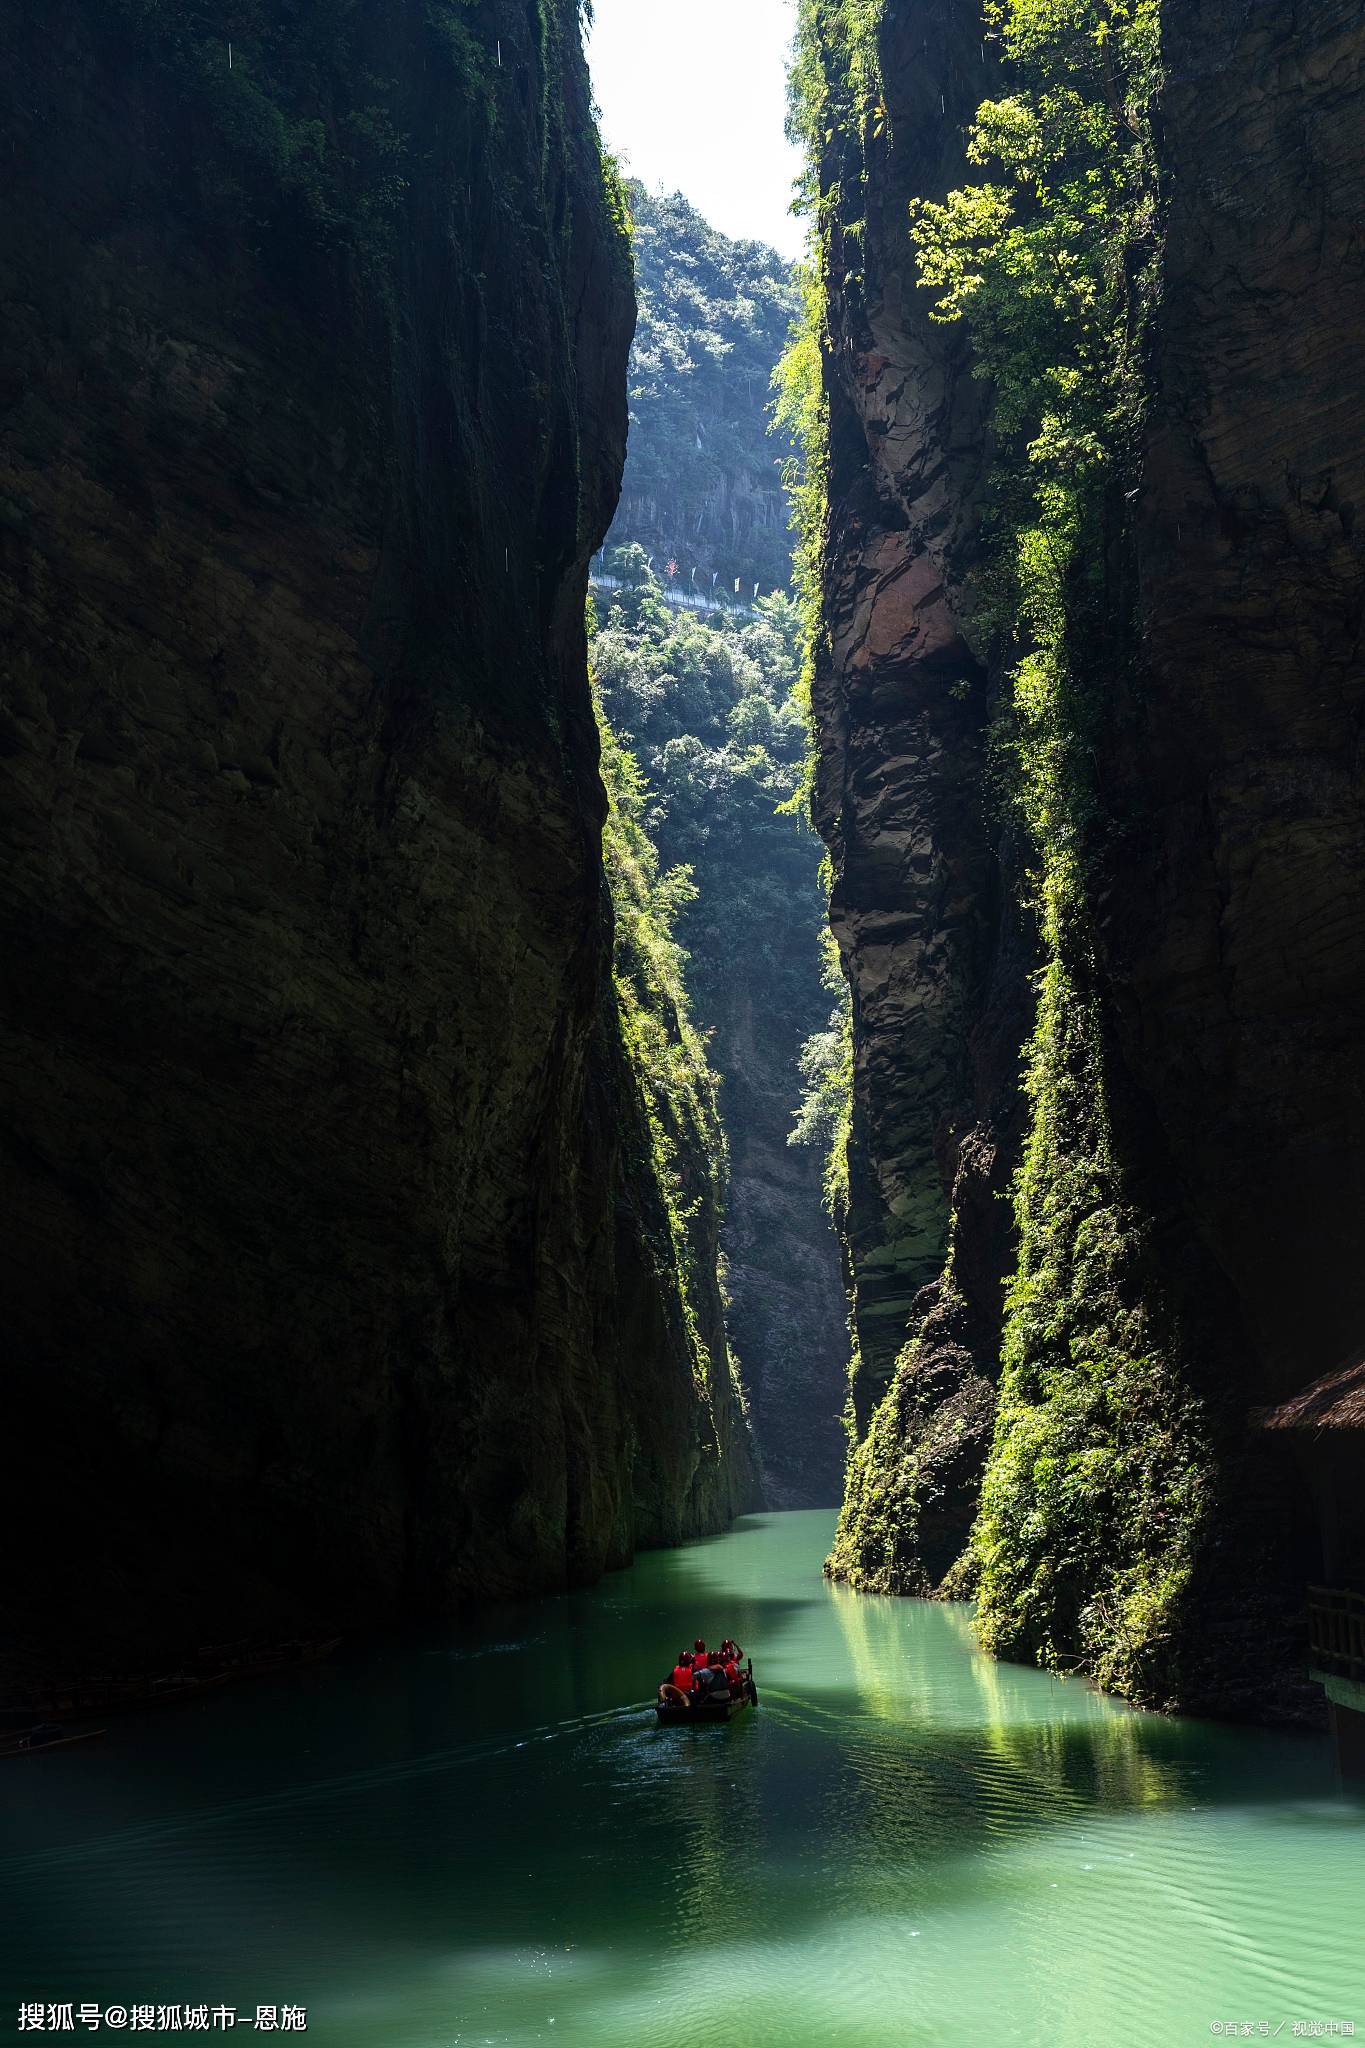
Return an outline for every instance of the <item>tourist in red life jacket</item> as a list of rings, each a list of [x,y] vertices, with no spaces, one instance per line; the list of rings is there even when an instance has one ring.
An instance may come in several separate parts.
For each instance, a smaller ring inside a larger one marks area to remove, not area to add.
[[[735,1658],[732,1654],[725,1662],[723,1668],[733,1697],[741,1693],[741,1675]]]
[[[680,1655],[668,1682],[686,1695],[692,1688],[694,1675],[692,1654],[685,1650]]]
[[[694,1657],[694,1673],[693,1696],[699,1701],[709,1700],[712,1696],[712,1673],[709,1656],[704,1654]]]
[[[704,1639],[698,1637],[694,1643],[694,1654],[693,1659],[694,1667],[706,1668],[707,1662],[707,1649]]]

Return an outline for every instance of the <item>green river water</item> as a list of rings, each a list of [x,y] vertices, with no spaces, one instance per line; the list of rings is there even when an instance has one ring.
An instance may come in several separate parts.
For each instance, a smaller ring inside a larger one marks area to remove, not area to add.
[[[1141,1715],[1085,1687],[977,1655],[967,1608],[856,1597],[821,1579],[832,1514],[749,1517],[727,1536],[646,1558],[591,1591],[513,1608],[418,1643],[345,1653],[328,1667],[113,1723],[105,1745],[3,1765],[0,1927],[5,2039],[16,2030],[18,2001],[304,2006],[310,2038],[336,2048],[455,2048],[455,2044],[673,2044],[721,2037],[747,2048],[982,2043],[1177,2048],[1252,2027],[1254,2038],[1296,2039],[1295,2025],[1334,2022],[1365,2040],[1365,1803],[1340,1793],[1326,1740]],[[677,1649],[697,1632],[735,1635],[754,1656],[761,1705],[729,1726],[662,1731],[642,1709]]]

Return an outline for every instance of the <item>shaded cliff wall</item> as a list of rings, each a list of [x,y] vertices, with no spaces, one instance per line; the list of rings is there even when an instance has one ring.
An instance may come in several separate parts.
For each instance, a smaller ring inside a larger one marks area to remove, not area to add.
[[[1034,1010],[1031,848],[991,756],[995,733],[1014,743],[1010,649],[978,620],[996,428],[963,325],[931,326],[905,227],[905,201],[968,182],[960,131],[1000,81],[973,6],[887,0],[878,42],[887,131],[838,125],[820,170],[828,223],[830,504],[817,815],[835,858],[834,920],[853,986],[856,1057],[848,1232],[858,1298],[860,1426],[834,1568],[857,1583],[905,1592],[932,1588],[967,1537],[988,1463],[991,1516],[949,1583],[964,1586],[988,1556],[987,1636],[1007,1652],[1084,1662],[1139,1695],[1229,1709],[1296,1706],[1294,1612],[1316,1557],[1304,1500],[1257,1449],[1247,1411],[1340,1360],[1365,1321],[1360,1262],[1362,906],[1359,373],[1349,351],[1361,320],[1362,30],[1335,0],[1274,23],[1268,10],[1166,0],[1154,139],[1165,212],[1143,393],[1145,441],[1104,511],[1098,613],[1071,640],[1087,698],[1084,885],[1062,961],[1075,1012]],[[992,1421],[1005,1307],[1011,1400]],[[1032,1097],[1015,1088],[1027,1052]]]
[[[1167,6],[1161,152],[1170,192],[1146,459],[1135,522],[1141,563],[1143,644],[1135,694],[1105,765],[1110,801],[1132,820],[1131,852],[1116,868],[1106,928],[1125,1058],[1142,1081],[1172,1156],[1182,1197],[1241,1303],[1251,1344],[1243,1364],[1247,1393],[1283,1396],[1358,1351],[1365,1326],[1365,1022],[1365,657],[1365,403],[1359,340],[1365,319],[1365,26],[1344,0],[1312,0],[1288,13],[1188,0]]]
[[[864,186],[857,136],[835,136],[842,153],[830,166],[841,200],[826,261],[830,336],[830,526],[826,596],[828,655],[816,675],[817,821],[835,860],[830,916],[853,988],[855,1051],[849,1214],[860,1366],[855,1401],[863,1423],[890,1376],[916,1293],[940,1274],[949,1206],[939,1159],[969,1098],[968,1041],[990,952],[990,851],[981,802],[984,719],[983,673],[963,634],[959,585],[970,561],[966,541],[984,468],[983,403],[962,337],[933,327],[907,258],[907,200],[916,191],[944,189],[962,169],[961,130],[978,85],[966,62],[980,45],[976,8],[951,9],[944,58],[960,89],[953,113],[941,112],[938,60],[925,63],[924,22],[910,9],[887,24],[884,76],[892,135]]]
[[[1231,1664],[1254,1664],[1236,1637],[1259,1625],[1267,1664],[1289,1619],[1292,1660],[1302,1657],[1298,1610],[1305,1578],[1365,1583],[1365,1436],[1343,1432],[1316,1523],[1310,1486],[1277,1439],[1274,1454],[1245,1435],[1249,1404],[1277,1401],[1359,1355],[1365,1321],[1365,662],[1360,631],[1365,615],[1365,423],[1359,338],[1365,318],[1365,24],[1342,0],[1315,0],[1288,15],[1203,0],[1165,11],[1161,154],[1169,195],[1145,457],[1134,519],[1143,635],[1133,683],[1102,765],[1106,800],[1127,823],[1130,848],[1113,867],[1103,929],[1117,1034],[1161,1175],[1153,1196],[1171,1234],[1197,1246],[1206,1294],[1225,1305],[1207,1396],[1223,1443],[1220,1512],[1195,1590],[1196,1609],[1230,1612]],[[1241,1704],[1237,1679],[1218,1667],[1196,1676],[1214,1701]]]
[[[630,262],[599,159],[572,5],[224,11],[60,2],[41,19],[7,9],[11,200],[0,235],[3,288],[3,891],[9,1549],[30,1559],[9,1626],[75,1662],[229,1631],[352,1621],[578,1579],[725,1518],[752,1487],[712,1264],[690,1329],[611,986],[600,838],[604,809],[582,631],[586,562],[611,517],[624,447]]]

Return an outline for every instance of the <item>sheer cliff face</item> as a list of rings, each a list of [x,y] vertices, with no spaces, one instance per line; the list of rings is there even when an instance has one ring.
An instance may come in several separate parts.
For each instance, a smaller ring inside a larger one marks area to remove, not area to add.
[[[69,1660],[247,1628],[330,1624],[583,1578],[651,1543],[717,1524],[751,1489],[712,1265],[702,1278],[700,1367],[690,1345],[639,1103],[610,998],[595,740],[581,620],[587,558],[609,522],[623,454],[630,266],[603,188],[573,7],[368,8],[358,26],[319,19],[257,31],[258,10],[239,9],[207,40],[190,11],[64,3],[15,33],[5,83],[14,190],[0,237],[4,300],[0,585],[5,634],[3,899],[9,1548],[28,1557],[14,1629],[58,1637]]]
[[[1147,459],[1136,521],[1143,582],[1144,649],[1137,700],[1110,762],[1115,803],[1132,813],[1138,837],[1116,880],[1109,939],[1125,1055],[1142,1082],[1175,1161],[1181,1196],[1234,1290],[1246,1322],[1245,1392],[1283,1395],[1340,1363],[1365,1333],[1365,1034],[1365,763],[1361,748],[1365,703],[1365,408],[1359,338],[1365,329],[1365,28],[1344,0],[1316,0],[1287,14],[1203,0],[1168,7],[1162,143],[1171,192]]]
[[[1320,0],[1287,19],[1220,0],[1166,0],[1156,141],[1166,207],[1139,486],[1124,514],[1139,592],[1126,664],[1112,677],[1093,759],[1097,796],[1112,827],[1086,903],[1124,1196],[1145,1218],[1129,1302],[1162,1304],[1183,1326],[1169,1372],[1199,1404],[1214,1465],[1199,1555],[1180,1614],[1167,1695],[1222,1708],[1264,1703],[1303,1579],[1319,1568],[1305,1504],[1262,1458],[1247,1420],[1255,1403],[1305,1385],[1358,1346],[1365,1323],[1365,1094],[1362,728],[1365,456],[1357,349],[1365,308],[1359,237],[1365,187],[1365,41],[1355,9]],[[832,656],[816,688],[822,762],[816,809],[835,861],[834,921],[854,989],[856,1068],[849,1233],[862,1353],[857,1398],[862,1434],[835,1569],[892,1591],[932,1588],[967,1537],[992,1436],[1002,1292],[1015,1258],[1003,1201],[1030,1117],[1015,1088],[1033,1018],[1034,937],[1021,902],[1020,855],[995,813],[983,735],[1007,685],[971,624],[991,423],[963,327],[931,327],[905,227],[905,201],[965,182],[961,127],[994,89],[975,7],[887,0],[879,42],[890,138],[868,148],[865,203],[836,155],[821,170],[844,194],[829,269],[831,288],[831,529],[826,598]],[[837,236],[865,208],[865,258],[844,255]]]
[[[1025,941],[1001,895],[996,839],[983,800],[988,679],[964,632],[965,588],[987,455],[985,399],[961,333],[932,323],[910,259],[906,208],[911,195],[945,192],[963,173],[962,130],[983,90],[982,25],[975,5],[952,6],[944,18],[906,4],[888,9],[881,56],[890,141],[875,150],[863,189],[852,156],[830,157],[822,174],[845,194],[830,253],[830,536],[825,587],[829,650],[814,682],[818,753],[815,817],[833,855],[832,921],[852,990],[855,1054],[847,1232],[858,1354],[852,1391],[860,1433],[887,1392],[901,1347],[930,1319],[931,1344],[898,1389],[896,1435],[920,1457],[941,1419],[947,1432],[934,1451],[936,1524],[854,1574],[898,1591],[920,1585],[942,1573],[966,1540],[992,1407],[988,1380],[998,1336],[1004,1213],[995,1198],[1009,1175],[996,1127],[1012,1122],[1018,1050],[1028,1025],[1021,1004]],[[965,1223],[954,1290],[941,1287],[952,1209]]]
[[[796,1058],[800,1048],[786,1015],[764,1015],[768,989],[738,979],[717,1005],[715,1051],[724,1079],[724,1109],[730,1137],[730,1182],[723,1238],[729,1325],[743,1366],[768,1505],[780,1509],[833,1506],[839,1500],[845,1440],[840,1417],[846,1398],[847,1314],[838,1243],[823,1205],[821,1162],[814,1150],[790,1146]]]

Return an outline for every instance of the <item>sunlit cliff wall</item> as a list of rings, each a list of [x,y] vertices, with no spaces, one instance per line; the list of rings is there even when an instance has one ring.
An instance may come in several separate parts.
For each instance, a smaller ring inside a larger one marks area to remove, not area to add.
[[[967,322],[933,323],[908,232],[907,206],[981,177],[963,147],[976,105],[1015,86],[972,0],[886,0],[862,105],[849,85],[848,48],[878,9],[851,3],[807,10],[826,48],[831,94],[819,150],[830,469],[821,651],[816,673],[817,819],[834,856],[833,919],[854,996],[855,1094],[847,1233],[856,1288],[858,1432],[834,1568],[858,1584],[902,1592],[983,1585],[986,1639],[1005,1652],[1082,1663],[1140,1697],[1231,1709],[1296,1711],[1300,1597],[1320,1554],[1302,1489],[1262,1451],[1252,1414],[1358,1350],[1365,1325],[1365,1010],[1365,778],[1362,768],[1365,435],[1357,341],[1365,315],[1365,28],[1341,0],[1319,0],[1288,18],[1215,0],[1165,0],[1150,126],[1157,229],[1127,261],[1143,321],[1137,443],[1106,497],[1087,624],[1068,628],[1086,700],[1083,731],[1082,883],[1059,959],[1038,923],[1050,867],[1005,792],[1009,750],[1029,743],[1012,695],[1013,650],[983,617],[999,427]]]

